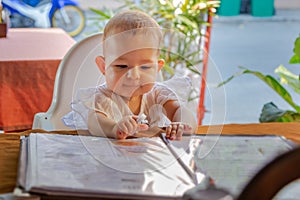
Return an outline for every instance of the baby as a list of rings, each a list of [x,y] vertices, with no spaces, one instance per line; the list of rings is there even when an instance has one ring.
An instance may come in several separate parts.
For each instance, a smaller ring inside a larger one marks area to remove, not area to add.
[[[118,14],[111,18],[104,29],[103,38],[103,56],[96,57],[96,62],[99,69],[105,77],[105,84],[101,85],[96,88],[92,100],[83,103],[89,109],[86,121],[89,132],[93,135],[100,135],[120,139],[124,139],[137,133],[149,130],[153,127],[164,127],[167,138],[173,140],[175,139],[180,140],[184,133],[192,134],[196,127],[196,122],[194,114],[184,106],[174,91],[162,83],[156,82],[158,73],[164,65],[164,60],[159,58],[160,52],[160,46],[162,39],[162,33],[160,28],[156,21],[145,13],[138,11],[126,11]]]

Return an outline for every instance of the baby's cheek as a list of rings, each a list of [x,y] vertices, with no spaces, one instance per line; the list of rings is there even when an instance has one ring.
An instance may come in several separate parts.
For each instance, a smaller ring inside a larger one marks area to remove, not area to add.
[[[122,92],[122,77],[110,75],[106,75],[106,82],[108,89],[113,90],[111,91],[116,91],[121,90]]]

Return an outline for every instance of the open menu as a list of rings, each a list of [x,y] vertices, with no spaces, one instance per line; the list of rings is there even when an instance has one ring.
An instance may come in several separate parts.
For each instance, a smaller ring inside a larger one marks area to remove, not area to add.
[[[42,134],[36,133],[22,139],[18,184],[24,191],[50,197],[81,197],[85,199],[89,198],[140,199],[180,199],[186,191],[205,180],[206,176],[196,169],[193,159],[196,150],[200,143],[199,137],[183,137],[183,141],[170,141],[165,138],[163,134],[159,137],[147,138],[140,138],[125,140],[117,140],[99,137],[74,135]]]

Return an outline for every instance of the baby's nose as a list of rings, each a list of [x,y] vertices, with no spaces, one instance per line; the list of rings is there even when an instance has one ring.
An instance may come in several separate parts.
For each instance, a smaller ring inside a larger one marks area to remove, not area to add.
[[[128,70],[127,74],[127,78],[135,79],[139,79],[140,77],[140,73],[138,67],[133,67],[129,70]]]

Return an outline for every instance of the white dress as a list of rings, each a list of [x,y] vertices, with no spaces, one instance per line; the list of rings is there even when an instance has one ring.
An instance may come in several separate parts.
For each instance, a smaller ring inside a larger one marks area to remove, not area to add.
[[[69,126],[77,130],[86,130],[87,126],[88,114],[90,109],[104,113],[109,118],[119,122],[124,116],[133,115],[124,98],[107,89],[106,83],[94,88],[90,88],[80,89],[77,94],[76,100],[71,103],[72,111],[66,115],[62,119],[66,126]],[[148,92],[143,95],[141,107],[139,115],[143,114],[145,115],[150,127],[154,126],[163,127],[169,125],[171,122],[163,112],[163,105],[170,100],[178,100],[182,104],[186,104],[191,88],[191,83],[189,78],[185,77],[174,77],[167,81],[155,83],[151,91]]]

